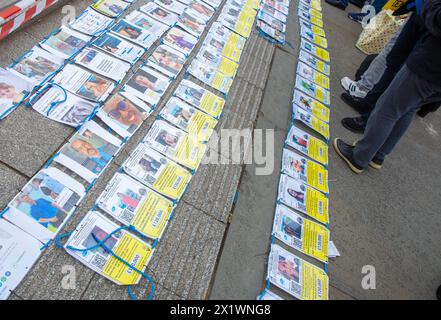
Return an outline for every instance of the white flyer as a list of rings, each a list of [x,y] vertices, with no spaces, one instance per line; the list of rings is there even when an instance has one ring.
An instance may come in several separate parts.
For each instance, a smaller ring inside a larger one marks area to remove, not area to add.
[[[309,53],[303,50],[300,50],[299,55],[299,60],[318,71],[328,76],[330,75],[330,66],[327,62],[322,61]]]
[[[34,87],[33,83],[27,81],[21,78],[14,73],[7,69],[0,68],[0,119],[3,119],[22,103],[29,95],[32,91]]]
[[[239,67],[238,63],[235,62],[221,55],[216,49],[209,45],[203,45],[198,52],[197,59],[201,62],[214,69],[229,77],[234,78],[236,74]]]
[[[301,33],[300,31],[301,37],[302,37],[315,44],[320,46],[321,47],[326,49],[328,46],[327,39],[324,37],[320,36],[316,34],[310,29],[302,25],[301,28]]]
[[[155,3],[164,8],[167,9],[167,10],[179,15],[183,13],[187,6],[184,4],[176,0],[154,0],[154,4]]]
[[[132,24],[145,30],[149,33],[153,35],[157,40],[168,30],[169,26],[160,22],[156,20],[144,13],[139,11],[133,11],[128,15],[123,18]]]
[[[141,7],[140,6],[140,11],[144,12],[144,13],[160,22],[165,24],[169,26],[173,26],[177,21],[178,19],[178,15],[167,10],[159,6],[152,1]]]
[[[259,11],[264,12],[272,16],[277,19],[283,23],[287,24],[287,16],[286,16],[288,13],[285,14],[271,6],[265,3],[267,1],[263,0],[259,8]]]
[[[330,112],[328,107],[316,100],[310,97],[304,93],[296,89],[295,88],[293,98],[293,109],[295,106],[299,106],[315,116],[319,119],[328,123],[330,118]]]
[[[75,30],[91,36],[95,36],[99,34],[108,28],[112,24],[114,20],[111,18],[99,13],[89,7],[73,21],[70,23],[70,27]]]
[[[129,3],[123,1],[117,0],[99,0],[94,3],[94,4],[90,6],[97,11],[106,15],[112,18],[114,18],[118,17],[128,8],[129,4]]]
[[[326,143],[318,139],[298,128],[292,125],[287,136],[286,143],[287,145],[304,154],[308,156],[314,160],[326,166],[328,163],[328,147]]]
[[[261,20],[257,20],[256,25],[261,31],[269,36],[275,40],[280,43],[284,43],[285,41],[285,34],[276,29],[273,28],[262,21]]]
[[[150,56],[147,61],[147,65],[156,70],[166,75],[171,78],[176,78],[176,77],[182,69],[186,60],[186,56],[181,52],[170,47],[166,45],[159,45],[153,52]]]
[[[276,29],[281,32],[285,32],[286,30],[286,25],[282,22],[279,20],[268,14],[263,11],[260,11],[257,16],[257,19],[261,20],[270,26],[274,29]]]
[[[217,71],[214,67],[207,66],[204,62],[200,61],[196,58],[193,61],[187,71],[196,78],[214,88],[225,94],[229,91],[232,84],[233,80],[232,78],[222,73]]]
[[[116,34],[121,37],[130,41],[148,50],[158,38],[144,29],[135,25],[134,25],[124,19],[119,21],[110,29],[112,33]]]
[[[184,13],[179,16],[177,23],[177,25],[186,31],[198,38],[201,36],[204,31],[205,27],[205,22],[197,16],[186,10]]]
[[[263,0],[262,3],[269,6],[282,13],[285,15],[288,15],[289,5],[289,1],[287,0],[280,1],[276,0]]]
[[[179,28],[175,27],[170,29],[168,33],[164,36],[163,43],[179,51],[188,56],[196,45],[198,41],[198,39],[192,35],[186,32]]]
[[[40,43],[40,46],[44,49],[64,59],[68,59],[79,52],[83,48],[86,46],[91,39],[91,37],[63,26],[58,30]]]
[[[215,9],[216,9],[221,5],[222,1],[223,0],[203,0],[203,2],[209,5]]]
[[[93,43],[94,46],[99,48],[118,58],[119,58],[133,65],[144,53],[145,49],[128,41],[123,39],[112,33],[107,33],[102,34],[98,39],[96,39]]]
[[[210,6],[201,1],[197,0],[193,0],[195,1],[190,2],[188,8],[194,12],[193,16],[194,15],[197,15],[203,20],[207,23],[211,18],[214,14],[214,9]]]

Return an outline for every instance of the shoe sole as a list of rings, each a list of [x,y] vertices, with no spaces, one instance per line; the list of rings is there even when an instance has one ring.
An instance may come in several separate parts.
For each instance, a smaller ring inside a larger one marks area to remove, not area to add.
[[[350,160],[345,157],[340,151],[337,145],[338,138],[337,138],[333,140],[333,146],[338,155],[344,160],[352,171],[357,174],[361,174],[363,172],[362,168],[361,170],[355,167],[350,161]]]
[[[370,167],[375,169],[380,170],[382,167],[382,165],[377,164],[372,161],[369,164]],[[355,147],[357,143],[357,141],[354,141],[352,145]]]

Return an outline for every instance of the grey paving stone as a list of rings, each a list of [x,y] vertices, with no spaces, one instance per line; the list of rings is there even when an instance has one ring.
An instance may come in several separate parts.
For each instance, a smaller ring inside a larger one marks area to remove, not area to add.
[[[252,122],[254,122],[257,116],[259,110],[263,95],[263,91],[259,88],[252,84],[240,78],[236,78],[229,93],[225,108],[230,111],[242,116]]]
[[[261,89],[264,89],[266,82],[268,73],[271,67],[271,63],[261,59],[255,57],[251,55],[245,55],[241,58],[236,78],[241,78],[254,85]]]
[[[11,169],[1,164],[0,165],[0,191],[1,189],[0,198],[0,211],[4,209],[6,206],[19,191],[23,185],[27,182],[27,178]]]
[[[14,33],[1,41],[0,42],[0,64],[2,67],[6,67],[11,64],[14,60],[19,58],[24,52],[30,49],[37,43],[37,39],[33,36],[21,30]]]
[[[251,34],[247,41],[242,56],[251,56],[258,59],[262,60],[268,64],[270,64],[273,56],[274,51],[276,46],[270,42],[259,35],[258,30],[254,29]],[[241,59],[240,63],[241,65],[242,61]]]

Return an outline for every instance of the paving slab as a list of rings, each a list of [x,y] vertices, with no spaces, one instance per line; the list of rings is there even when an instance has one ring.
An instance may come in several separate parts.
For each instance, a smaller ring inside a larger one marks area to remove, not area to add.
[[[1,192],[0,195],[0,211],[4,209],[13,197],[18,193],[22,186],[24,186],[27,181],[26,177],[13,170],[2,164],[0,164],[0,188]]]

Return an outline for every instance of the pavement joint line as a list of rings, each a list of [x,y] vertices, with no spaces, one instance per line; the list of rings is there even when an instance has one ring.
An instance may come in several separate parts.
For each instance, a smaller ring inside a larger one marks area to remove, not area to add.
[[[202,209],[198,207],[192,203],[185,199],[181,199],[181,201],[185,202],[186,204],[195,209],[199,211],[200,211],[206,215],[210,218],[217,221],[222,223],[222,224],[226,225],[227,223],[213,216],[203,209]]]
[[[334,289],[339,291],[344,294],[354,299],[355,300],[359,300],[358,298],[342,289],[341,289],[337,286],[330,283],[329,286],[330,287],[334,288]]]
[[[0,165],[2,165],[6,167],[11,170],[27,179],[28,179],[32,178],[30,177],[24,173],[12,166],[5,162],[1,160],[0,161]]]

